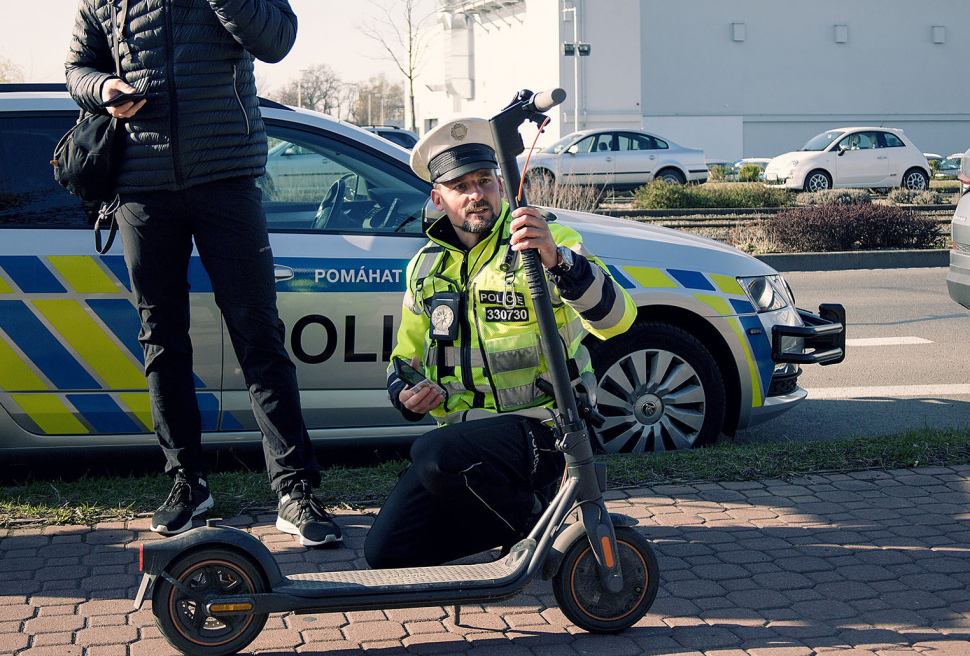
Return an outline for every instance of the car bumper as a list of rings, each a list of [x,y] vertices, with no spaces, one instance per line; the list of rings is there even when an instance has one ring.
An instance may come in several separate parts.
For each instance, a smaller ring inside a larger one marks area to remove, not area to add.
[[[818,316],[800,308],[797,311],[804,325],[798,326],[776,324],[772,328],[772,360],[777,363],[810,364],[832,365],[842,362],[845,357],[845,339],[846,315],[844,307],[839,304],[821,304]],[[792,341],[784,338],[802,338],[802,348],[791,348]]]
[[[776,187],[796,189],[800,189],[803,184],[803,180],[798,179],[795,177],[782,177],[776,174],[770,174],[766,173],[762,179],[763,184],[770,187]]]
[[[970,246],[962,244],[956,244],[953,251],[951,249],[949,268],[946,280],[949,297],[970,311]]]

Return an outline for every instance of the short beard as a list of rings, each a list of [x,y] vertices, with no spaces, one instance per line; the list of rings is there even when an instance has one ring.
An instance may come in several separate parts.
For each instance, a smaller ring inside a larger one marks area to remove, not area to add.
[[[468,211],[474,211],[487,208],[492,210],[491,216],[482,220],[478,224],[473,224],[467,219],[465,219],[460,230],[470,234],[480,234],[490,232],[496,223],[498,218],[490,204],[484,203],[473,207]]]

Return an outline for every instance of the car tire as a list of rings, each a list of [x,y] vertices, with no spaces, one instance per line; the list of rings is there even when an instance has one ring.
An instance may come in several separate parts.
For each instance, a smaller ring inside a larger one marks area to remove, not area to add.
[[[547,169],[539,168],[531,169],[525,173],[525,184],[530,186],[541,187],[552,187],[555,183],[555,175]]]
[[[656,179],[669,184],[677,184],[681,185],[685,184],[686,180],[683,174],[679,170],[668,168],[660,171],[656,174],[655,179]]]
[[[929,180],[927,175],[920,169],[914,168],[906,172],[901,183],[901,187],[909,190],[918,191],[923,191],[929,189]]]
[[[628,332],[607,341],[590,344],[590,351],[598,385],[597,392],[598,409],[607,421],[593,432],[594,450],[610,453],[637,453],[687,449],[715,442],[720,434],[725,414],[725,390],[723,378],[714,357],[696,337],[681,328],[664,322],[638,321]]]
[[[805,192],[814,192],[826,190],[832,188],[832,178],[828,173],[820,169],[811,171],[806,177],[803,187]]]

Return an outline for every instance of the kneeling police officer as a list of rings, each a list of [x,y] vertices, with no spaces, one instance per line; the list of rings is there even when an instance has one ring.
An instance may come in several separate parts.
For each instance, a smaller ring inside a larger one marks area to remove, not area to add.
[[[410,452],[412,463],[387,499],[365,541],[365,557],[372,568],[435,565],[500,546],[509,546],[529,532],[548,502],[549,492],[563,475],[564,459],[556,449],[552,424],[554,400],[536,382],[549,374],[541,351],[537,321],[519,251],[536,248],[548,277],[560,337],[565,348],[574,385],[592,383],[591,359],[581,340],[588,332],[604,340],[626,331],[635,319],[635,303],[597,259],[584,248],[580,234],[564,225],[546,223],[535,208],[524,207],[512,212],[502,198],[494,145],[487,120],[467,117],[440,125],[425,135],[413,149],[410,164],[415,173],[433,184],[431,202],[446,214],[428,229],[429,242],[409,263],[402,321],[392,359],[399,358],[435,383],[414,385],[400,378],[401,362],[388,368],[388,392],[392,402],[408,420],[417,421],[430,412],[440,426],[417,439]]]

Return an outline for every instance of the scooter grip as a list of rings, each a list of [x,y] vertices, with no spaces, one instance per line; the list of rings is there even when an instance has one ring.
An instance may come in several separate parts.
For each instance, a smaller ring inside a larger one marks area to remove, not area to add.
[[[556,88],[547,91],[537,92],[533,97],[531,103],[538,112],[545,112],[553,107],[562,103],[566,97],[566,93],[564,89],[560,88]]]

